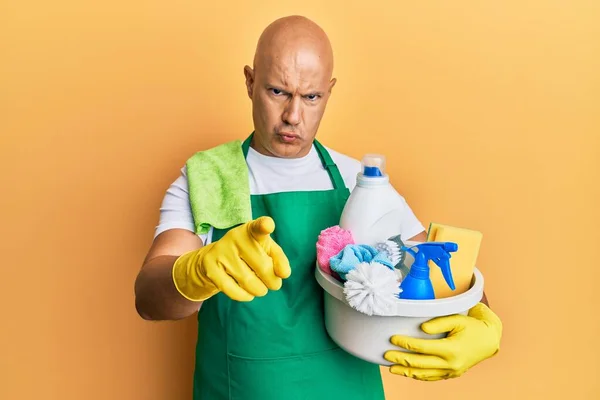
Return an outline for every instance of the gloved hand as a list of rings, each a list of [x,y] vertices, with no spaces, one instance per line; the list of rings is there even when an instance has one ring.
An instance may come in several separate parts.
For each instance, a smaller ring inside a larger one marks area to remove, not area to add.
[[[438,339],[428,339],[414,338],[398,335],[392,336],[391,341],[394,345],[410,350],[415,353],[401,351],[387,351],[383,357],[390,362],[396,363],[389,368],[391,373],[425,381],[431,381],[459,377],[472,367],[482,361],[493,356],[498,352],[502,333],[502,323],[498,316],[494,313],[483,303],[479,303],[469,310],[468,316],[458,314],[449,316],[435,318],[422,324],[420,329],[429,334],[438,334],[449,332],[446,338]]]
[[[290,276],[291,272],[289,261],[281,248],[269,235],[275,230],[274,221],[269,217],[262,217],[230,229],[221,239],[199,249],[183,254],[175,261],[172,272],[173,280],[178,291],[186,298],[193,301],[204,301],[221,291],[233,300],[242,301],[252,301],[254,297],[267,295],[268,289],[279,290],[282,285],[282,280]]]

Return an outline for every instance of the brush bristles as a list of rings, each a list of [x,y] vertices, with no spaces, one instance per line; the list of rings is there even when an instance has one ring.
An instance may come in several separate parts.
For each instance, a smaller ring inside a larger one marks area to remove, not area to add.
[[[402,251],[400,247],[396,242],[390,240],[384,241],[386,242],[377,243],[375,247],[381,252],[385,252],[393,265],[397,265],[402,259]]]
[[[346,276],[347,279],[344,285],[344,293],[350,306],[358,311],[368,315],[384,315],[389,311],[396,301],[401,290],[399,286],[399,281],[395,271],[382,264],[375,262],[369,263],[360,263],[351,271]]]

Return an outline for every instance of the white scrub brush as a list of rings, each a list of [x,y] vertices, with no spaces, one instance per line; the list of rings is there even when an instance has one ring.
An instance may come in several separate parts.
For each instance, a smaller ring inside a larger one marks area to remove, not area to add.
[[[396,273],[399,279],[403,279],[408,274],[409,270],[404,264],[406,256],[406,252],[407,251],[403,250],[404,244],[401,240],[399,235],[392,237],[385,241],[376,244],[375,248],[381,252],[385,252],[393,265]]]
[[[398,294],[402,291],[399,286],[399,280],[395,272],[386,266],[377,262],[365,263],[360,263],[346,275],[346,281],[344,284],[344,293],[350,306],[358,311],[368,315],[386,315],[398,299]]]
[[[397,243],[391,240],[386,240],[386,241],[378,243],[375,246],[376,249],[382,252],[386,252],[390,260],[393,265],[397,265],[401,260],[402,255],[401,252],[401,246]]]

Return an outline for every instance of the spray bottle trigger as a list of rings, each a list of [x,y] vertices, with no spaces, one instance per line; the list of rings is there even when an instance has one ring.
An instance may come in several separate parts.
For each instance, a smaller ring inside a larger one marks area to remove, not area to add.
[[[449,259],[445,260],[440,258],[433,259],[433,261],[437,264],[440,269],[445,280],[451,290],[455,290],[456,289],[450,267]],[[450,256],[452,255],[448,254],[448,258],[452,257]]]

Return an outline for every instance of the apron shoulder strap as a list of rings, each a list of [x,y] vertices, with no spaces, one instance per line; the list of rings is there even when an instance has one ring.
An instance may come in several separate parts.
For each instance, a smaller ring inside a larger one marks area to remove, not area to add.
[[[242,149],[244,157],[245,158],[247,157],[250,145],[251,144],[254,133],[253,131],[242,144]]]
[[[331,157],[329,153],[322,144],[315,139],[314,144],[320,159],[324,167],[327,171],[334,187],[334,189],[341,189],[346,188],[346,186],[339,170],[339,169]],[[242,146],[242,150],[245,158],[247,156],[254,132],[252,132],[248,138],[243,142]]]
[[[314,144],[321,160],[331,179],[334,187],[334,189],[341,189],[346,188],[346,186],[339,170],[339,169],[324,146],[322,145],[315,138]]]

